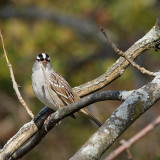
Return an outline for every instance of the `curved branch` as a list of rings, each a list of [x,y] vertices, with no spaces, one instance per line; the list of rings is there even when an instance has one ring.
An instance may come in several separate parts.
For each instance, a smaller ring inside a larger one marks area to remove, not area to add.
[[[12,157],[13,153],[16,158],[18,157],[16,156],[22,156],[31,149],[39,143],[40,141],[47,133],[44,129],[43,125],[46,118],[52,113],[53,113],[53,110],[47,107],[46,107],[30,122],[26,124],[18,131],[16,135],[11,138],[0,151],[0,159],[8,159],[10,156],[12,160],[15,157]],[[123,100],[125,97],[127,91],[107,91],[105,92],[99,93],[95,93],[88,96],[82,98],[77,102],[71,104],[62,108],[61,108],[54,113],[54,119],[51,120],[48,125],[48,131],[51,129],[60,121],[71,114],[76,112],[82,108],[83,108],[95,102],[106,100]],[[21,147],[32,137],[33,137],[29,143],[25,145],[22,149]],[[18,151],[17,152],[17,153],[14,152]],[[39,136],[41,137],[36,137]]]
[[[80,97],[91,93],[104,87],[122,75],[127,66],[130,64],[125,58],[121,57],[110,67],[109,67],[105,73],[99,77],[91,81],[81,85],[74,88],[74,91],[78,93]],[[155,46],[160,40],[160,26],[159,28],[160,22],[159,24],[160,19],[159,17],[154,27],[143,37],[132,45],[124,54],[126,54],[129,59],[133,60],[146,50]]]
[[[17,150],[31,138],[39,129],[41,129],[46,118],[52,113],[53,113],[53,110],[49,108],[44,108],[35,118],[21,127],[17,133],[6,143],[0,151],[0,160],[6,160],[10,158],[13,153]]]
[[[111,116],[93,136],[84,144],[70,160],[81,160],[92,159],[96,160],[100,158],[100,157],[114,142],[130,125],[156,102],[160,97],[160,72],[155,74],[157,75],[156,76],[151,83],[149,83],[141,88],[134,91],[128,97],[116,110]]]

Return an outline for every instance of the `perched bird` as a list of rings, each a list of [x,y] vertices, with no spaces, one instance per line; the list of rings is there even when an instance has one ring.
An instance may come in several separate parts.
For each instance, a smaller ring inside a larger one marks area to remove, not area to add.
[[[37,56],[36,60],[33,65],[32,72],[32,87],[35,94],[38,99],[47,106],[51,108],[55,111],[64,106],[77,101],[81,98],[74,93],[73,92],[71,87],[68,83],[62,76],[55,72],[51,65],[50,61],[50,57],[46,53],[42,53]],[[87,108],[84,108],[77,112],[79,112],[86,116],[88,118],[95,122],[98,126],[101,126],[101,123],[92,115],[89,112]],[[76,116],[72,115],[73,118]]]

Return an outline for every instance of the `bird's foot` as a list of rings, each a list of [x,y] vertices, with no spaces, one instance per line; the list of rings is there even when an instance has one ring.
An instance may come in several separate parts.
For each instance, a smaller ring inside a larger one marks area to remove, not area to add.
[[[54,127],[56,125],[61,123],[61,121],[60,121],[57,123],[53,121],[54,115],[54,113],[53,113],[51,114],[50,114],[44,122],[44,128],[47,133],[52,127]]]

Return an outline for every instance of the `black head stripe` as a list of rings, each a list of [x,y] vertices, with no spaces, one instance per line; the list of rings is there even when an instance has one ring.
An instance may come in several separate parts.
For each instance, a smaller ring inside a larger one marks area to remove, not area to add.
[[[49,55],[45,53],[42,53],[37,56],[37,61],[44,61],[42,60],[50,61],[50,59]]]

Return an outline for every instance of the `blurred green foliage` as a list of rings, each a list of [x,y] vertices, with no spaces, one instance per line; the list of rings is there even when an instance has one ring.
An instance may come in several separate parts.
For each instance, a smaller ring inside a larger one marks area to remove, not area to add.
[[[43,1],[37,0],[33,1],[29,0],[17,1],[19,0],[5,1],[1,0],[0,5],[1,9],[10,6],[20,11],[33,7],[52,13],[53,12],[57,14],[57,20],[59,16],[64,18],[65,22],[60,22],[53,19],[49,20],[45,18],[41,19],[32,17],[32,13],[27,17],[18,17],[14,16],[9,18],[0,17],[0,26],[4,37],[6,49],[14,71],[17,83],[21,86],[20,91],[25,99],[36,115],[43,105],[34,96],[31,85],[31,71],[33,63],[37,54],[44,52],[48,53],[51,57],[53,67],[67,79],[72,86],[76,86],[82,84],[99,76],[105,72],[108,67],[114,63],[118,56],[106,45],[102,39],[102,35],[99,28],[104,27],[110,31],[113,39],[123,51],[125,50],[146,33],[155,23],[160,8],[159,0],[136,0],[132,1],[124,0],[115,1],[93,0],[77,1],[71,0],[65,1],[53,1],[47,0]],[[67,159],[95,132],[95,128],[84,118],[80,116],[74,121],[69,118],[63,120],[61,124],[56,127],[37,147],[22,159],[33,159],[40,160],[49,158],[58,160]],[[29,121],[29,117],[22,107],[18,102],[17,98],[13,89],[7,65],[2,52],[2,47],[0,47],[0,97],[5,97],[0,103],[0,114],[2,118],[1,125],[5,131],[5,127],[2,122],[8,122],[8,116],[3,116],[8,112],[13,114],[12,118],[14,127],[8,129],[5,133],[6,136],[0,136],[0,140],[3,145],[25,122]],[[148,81],[144,75],[137,75],[134,68],[128,68],[123,76],[105,88],[103,90],[127,90],[137,88],[141,78],[145,79],[144,84]],[[91,111],[101,120],[105,120],[115,109],[119,103],[110,101],[95,104],[99,107],[91,107]],[[159,53],[151,50],[137,60],[139,63],[154,71],[159,69]],[[145,159],[149,156],[151,160],[160,157],[158,144],[155,143],[155,150],[149,153],[144,149],[143,153],[138,149],[144,145],[139,143],[135,149],[133,146],[133,157],[136,159]],[[155,117],[157,112],[155,108],[150,111],[153,116],[143,116],[143,123],[137,122],[124,137],[130,137]],[[78,30],[75,25],[69,25],[81,20],[91,24],[97,29],[91,34],[91,28],[84,29],[80,26],[83,31]],[[155,136],[154,141],[158,139],[158,135],[152,134],[151,139]],[[144,146],[149,147],[149,142]],[[12,99],[8,102],[8,96]],[[18,119],[14,118],[18,115]],[[118,143],[113,148],[116,147]]]

